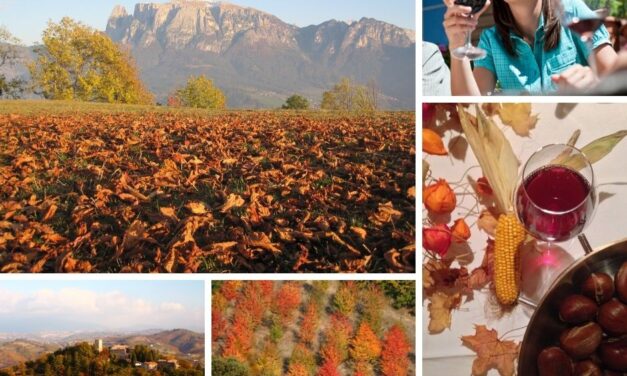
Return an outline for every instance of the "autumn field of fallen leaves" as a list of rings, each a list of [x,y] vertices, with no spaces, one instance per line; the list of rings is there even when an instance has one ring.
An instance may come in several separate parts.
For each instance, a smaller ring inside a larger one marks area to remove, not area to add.
[[[413,272],[415,268],[415,115],[411,113],[384,113],[368,116],[327,116],[311,113],[259,112],[228,112],[210,115],[201,113],[139,112],[14,113],[0,110],[0,271],[10,272]]]

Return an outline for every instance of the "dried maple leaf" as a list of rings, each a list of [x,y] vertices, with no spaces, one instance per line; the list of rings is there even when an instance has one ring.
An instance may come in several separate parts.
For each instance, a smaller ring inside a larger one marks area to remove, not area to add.
[[[515,362],[518,356],[520,345],[516,342],[507,340],[503,341],[499,339],[497,331],[493,329],[488,330],[485,325],[475,325],[475,334],[461,337],[462,343],[477,354],[472,367],[472,375],[485,375],[491,369],[496,369],[501,376],[514,376]]]
[[[428,329],[431,334],[436,334],[441,332],[450,327],[451,323],[451,310],[458,308],[461,302],[461,293],[457,292],[451,293],[446,293],[441,291],[437,291],[429,297],[430,302],[428,306],[430,320],[428,325]]]
[[[530,130],[534,128],[538,120],[538,115],[531,115],[531,103],[503,103],[498,111],[498,112],[503,124],[511,126],[516,134],[520,136],[529,136]]]
[[[259,232],[255,233],[248,237],[246,244],[247,246],[255,248],[260,248],[269,251],[273,253],[280,253],[281,249],[271,242],[268,236],[265,233]]]

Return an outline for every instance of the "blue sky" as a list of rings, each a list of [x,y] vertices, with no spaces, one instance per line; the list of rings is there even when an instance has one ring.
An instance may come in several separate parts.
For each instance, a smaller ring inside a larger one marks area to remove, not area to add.
[[[330,19],[345,20],[357,20],[363,17],[370,17],[385,21],[406,28],[415,29],[415,0],[253,0],[234,0],[230,3],[253,7],[275,15],[285,21],[300,26],[304,26],[320,23]],[[99,0],[95,1],[77,0],[0,0],[0,24],[6,27],[26,44],[32,44],[40,39],[41,33],[50,19],[57,21],[64,16],[68,16],[88,24],[103,31],[111,11],[116,4],[123,4],[131,14],[137,0]]]
[[[84,331],[117,330],[170,329],[181,328],[197,331],[204,331],[204,285],[201,281],[86,281],[0,281],[0,332],[11,333],[35,333],[45,331]]]

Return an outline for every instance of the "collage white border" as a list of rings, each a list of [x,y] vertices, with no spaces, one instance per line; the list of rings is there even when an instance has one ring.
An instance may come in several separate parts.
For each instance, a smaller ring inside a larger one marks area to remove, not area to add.
[[[242,273],[178,274],[49,274],[8,274],[0,273],[0,285],[4,281],[86,281],[204,281],[205,337],[205,375],[211,375],[211,287],[212,281],[238,280],[268,280],[285,281],[332,280],[336,281],[349,280],[403,280],[416,282],[416,308],[415,358],[416,374],[422,375],[422,298],[421,285],[417,282],[421,280],[420,263],[417,250],[416,261],[416,273],[371,273],[305,273],[301,274],[281,273],[254,274]],[[416,130],[418,130],[422,112],[422,103],[449,103],[455,101],[462,102],[466,101],[473,102],[472,97],[461,97],[454,99],[450,97],[422,97],[422,79],[421,70],[417,63],[416,68]],[[415,8],[416,16],[416,62],[421,61],[421,45],[418,41],[422,41],[422,0],[416,0]],[[419,206],[417,198],[415,225],[417,239],[416,248],[422,237],[419,225],[422,220],[418,214],[417,210]],[[421,151],[421,135],[416,131],[416,149]],[[420,174],[416,173],[416,186],[419,186]],[[416,152],[416,169],[421,158]]]

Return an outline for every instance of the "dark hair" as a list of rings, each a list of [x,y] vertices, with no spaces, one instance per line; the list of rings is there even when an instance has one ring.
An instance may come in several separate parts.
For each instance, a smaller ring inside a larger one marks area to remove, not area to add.
[[[515,57],[517,56],[513,43],[510,37],[510,31],[514,32],[522,36],[522,33],[518,27],[508,4],[503,0],[493,0],[493,15],[497,32],[501,39],[508,54]],[[561,25],[559,17],[555,13],[553,2],[558,0],[542,0],[542,12],[544,20],[544,50],[548,51],[554,48],[559,44],[561,31]]]

